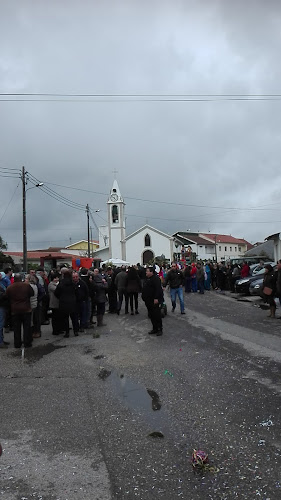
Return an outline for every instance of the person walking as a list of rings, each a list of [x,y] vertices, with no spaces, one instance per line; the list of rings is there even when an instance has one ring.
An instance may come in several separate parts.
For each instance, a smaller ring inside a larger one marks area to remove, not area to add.
[[[78,321],[77,300],[76,296],[75,285],[72,280],[72,272],[68,270],[63,273],[63,279],[59,283],[56,288],[54,292],[55,297],[59,298],[59,312],[61,320],[62,329],[65,333],[64,337],[69,339],[69,316],[71,319],[74,333],[74,337],[79,335],[78,331],[79,329]]]
[[[10,303],[11,309],[12,319],[14,330],[14,348],[20,348],[22,344],[21,330],[23,325],[23,339],[24,347],[28,348],[32,346],[31,319],[31,306],[30,299],[34,294],[32,287],[28,283],[22,282],[21,275],[19,274],[15,274],[14,279],[14,283],[9,286],[6,291],[6,294]]]
[[[171,264],[171,270],[167,274],[164,285],[164,291],[167,285],[170,285],[170,293],[172,305],[172,312],[174,312],[176,307],[176,297],[178,296],[180,303],[181,314],[185,314],[184,307],[183,293],[184,277],[182,272],[177,267],[176,261]]]
[[[139,314],[138,307],[138,295],[141,291],[141,280],[139,276],[138,271],[134,267],[130,267],[127,274],[127,292],[129,299],[131,314],[132,315],[134,315],[134,304],[135,306],[135,314]]]
[[[125,314],[128,314],[128,304],[129,300],[127,290],[127,275],[125,266],[122,266],[115,279],[115,284],[117,288],[118,296],[117,314],[119,315],[122,307],[123,298],[125,298]]]
[[[163,333],[161,311],[161,306],[164,300],[163,297],[163,291],[160,278],[156,274],[154,266],[149,266],[146,270],[146,278],[144,281],[142,293],[142,298],[147,308],[149,317],[151,321],[152,325],[152,330],[147,333],[151,334],[155,334],[160,337]]]

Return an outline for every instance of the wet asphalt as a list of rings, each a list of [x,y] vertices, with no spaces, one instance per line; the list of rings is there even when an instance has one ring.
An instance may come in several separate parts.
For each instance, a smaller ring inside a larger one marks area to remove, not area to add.
[[[145,308],[141,305],[139,316],[106,314],[107,327],[95,328],[101,337],[93,339],[90,332],[68,339],[52,337],[49,326],[43,327],[43,338],[34,341],[34,347],[24,352],[10,348],[0,354],[0,404],[1,416],[0,439],[4,452],[0,460],[0,496],[8,500],[53,499],[61,500],[154,499],[253,499],[281,499],[281,444],[280,421],[281,387],[280,379],[281,353],[281,319],[267,319],[267,311],[259,309],[257,302],[238,302],[229,294],[223,295],[212,291],[202,295],[185,295],[186,315],[181,317],[178,307],[172,314],[167,293],[168,315],[164,320],[164,336],[147,335],[150,326]],[[191,456],[194,448],[208,452],[209,465],[203,469],[191,467]]]

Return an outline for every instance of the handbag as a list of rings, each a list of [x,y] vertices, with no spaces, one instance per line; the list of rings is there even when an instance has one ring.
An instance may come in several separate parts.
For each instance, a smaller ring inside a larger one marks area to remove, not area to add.
[[[265,295],[270,296],[272,294],[273,290],[269,287],[264,287],[263,292]]]

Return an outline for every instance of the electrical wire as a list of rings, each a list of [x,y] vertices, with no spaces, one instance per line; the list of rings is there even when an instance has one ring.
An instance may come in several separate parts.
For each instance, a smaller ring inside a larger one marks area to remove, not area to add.
[[[50,192],[43,186],[38,186],[38,182],[30,178],[30,182],[36,187],[50,197],[70,208],[77,209],[75,210],[85,211],[85,208],[82,208],[82,204],[81,206],[70,200],[68,200],[66,201],[61,198],[60,195],[54,192]]]
[[[182,206],[198,208],[203,208],[216,209],[227,210],[250,211],[275,211],[279,209],[269,209],[253,207],[230,207],[216,206],[204,205],[190,204],[174,202],[170,202],[161,200],[155,200],[139,198],[124,195],[124,198],[129,199],[136,201],[140,201],[144,202],[169,205]],[[108,193],[94,191],[76,187],[63,185],[56,183],[51,183],[44,180],[44,184],[47,184],[62,187],[67,189],[76,190],[89,193],[101,195],[108,196]]]
[[[85,210],[85,205],[83,204],[78,203],[65,197],[53,190],[46,186],[38,186],[36,187],[41,187],[43,188],[51,194],[58,197],[62,200],[66,202],[81,208],[81,209]],[[38,185],[40,183],[39,179],[38,179],[28,172],[27,177],[32,181]]]
[[[0,171],[0,177],[5,178],[17,178],[20,176],[16,175],[8,175],[2,174]]]
[[[0,169],[4,170],[15,171],[19,172],[19,169],[15,168],[5,167],[0,166]]]
[[[13,199],[19,185],[20,181],[19,181],[16,187],[8,204],[4,212],[1,217],[0,222],[1,223],[3,218],[5,215]]]
[[[0,96],[38,96],[61,97],[281,97],[281,94],[233,94],[221,93],[223,94],[215,93],[214,94],[208,93],[202,93],[198,94],[194,93],[186,94],[172,94],[164,93],[160,94],[156,93],[97,93],[17,93],[5,93],[0,93]]]
[[[92,93],[0,93],[1,101],[38,102],[49,102],[53,101],[58,102],[140,102],[199,102],[222,101],[277,101],[281,100],[281,94],[140,94],[124,93],[120,94]]]

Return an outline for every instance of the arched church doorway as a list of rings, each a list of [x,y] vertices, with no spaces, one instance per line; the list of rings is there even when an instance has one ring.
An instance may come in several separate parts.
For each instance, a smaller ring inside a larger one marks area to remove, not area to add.
[[[147,250],[143,252],[143,256],[142,257],[143,261],[143,265],[145,265],[149,263],[150,261],[154,259],[154,254],[151,250]]]

